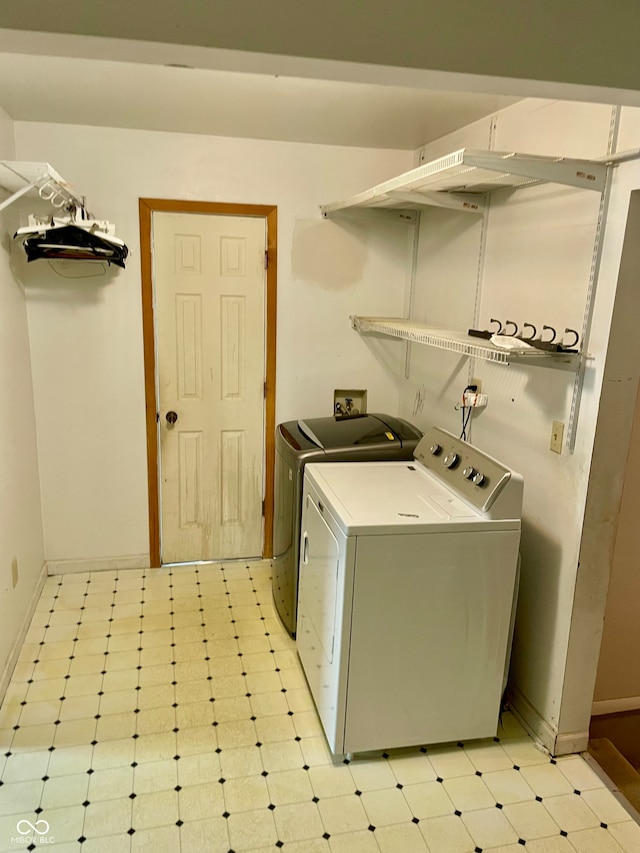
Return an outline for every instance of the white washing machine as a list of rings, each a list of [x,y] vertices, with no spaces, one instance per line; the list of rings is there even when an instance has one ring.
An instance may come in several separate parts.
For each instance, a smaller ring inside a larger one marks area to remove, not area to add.
[[[508,666],[517,584],[523,486],[522,477],[488,455],[435,426],[419,441],[413,462],[310,463],[305,467],[297,631],[297,648],[331,751],[338,754],[495,736]]]

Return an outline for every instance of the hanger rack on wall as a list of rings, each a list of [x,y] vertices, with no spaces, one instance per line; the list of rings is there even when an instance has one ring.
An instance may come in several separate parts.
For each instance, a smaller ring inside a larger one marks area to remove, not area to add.
[[[79,208],[83,208],[83,202],[80,196],[75,193],[67,182],[47,163],[15,161],[0,161],[0,188],[12,194],[0,203],[0,212],[20,198],[29,194],[38,195],[44,200],[49,202],[54,208],[63,209],[71,205]]]

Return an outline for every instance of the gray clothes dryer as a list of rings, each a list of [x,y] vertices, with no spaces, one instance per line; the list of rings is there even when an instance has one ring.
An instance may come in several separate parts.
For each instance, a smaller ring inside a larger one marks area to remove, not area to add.
[[[350,417],[334,416],[281,423],[276,430],[276,450],[273,537],[273,597],[275,606],[282,622],[291,635],[295,636],[297,612],[297,596],[301,509],[304,467],[307,462],[378,461],[411,460],[416,446],[423,433],[406,421],[384,414],[366,414]]]

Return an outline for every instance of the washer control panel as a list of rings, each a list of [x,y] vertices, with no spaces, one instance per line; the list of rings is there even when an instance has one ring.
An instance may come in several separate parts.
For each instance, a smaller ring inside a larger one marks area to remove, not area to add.
[[[497,460],[481,451],[476,447],[437,427],[431,427],[426,430],[414,453],[415,459],[473,506],[493,517],[520,517],[522,502],[522,478]]]

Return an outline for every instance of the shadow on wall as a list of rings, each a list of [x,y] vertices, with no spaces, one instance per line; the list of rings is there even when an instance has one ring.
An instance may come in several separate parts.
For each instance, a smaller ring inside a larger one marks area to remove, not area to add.
[[[367,232],[363,227],[355,223],[342,221],[338,224],[325,220],[297,220],[294,229],[291,254],[291,265],[293,277],[328,291],[338,291],[348,289],[362,280],[367,258]]]

